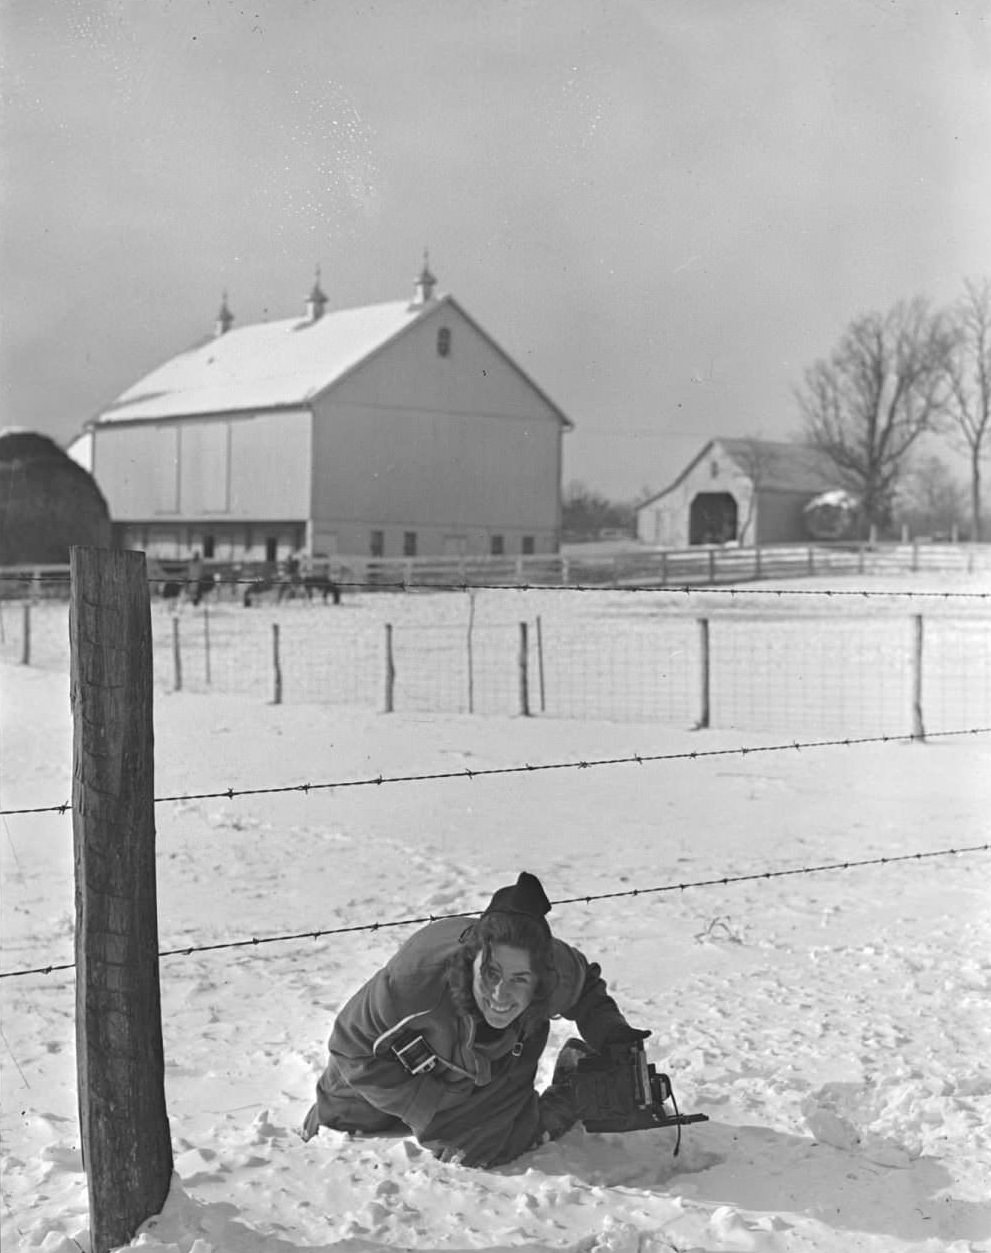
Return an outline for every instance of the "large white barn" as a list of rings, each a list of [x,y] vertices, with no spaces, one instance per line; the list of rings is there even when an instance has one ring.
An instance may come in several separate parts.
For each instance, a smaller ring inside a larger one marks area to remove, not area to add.
[[[315,557],[550,553],[559,545],[562,434],[572,423],[450,295],[436,295],[434,278],[425,262],[411,300],[329,312],[318,276],[302,317],[234,328],[225,297],[213,337],[172,359],[128,389],[90,424],[68,451],[91,470],[109,504],[118,543],[156,556],[275,561],[294,550]]]

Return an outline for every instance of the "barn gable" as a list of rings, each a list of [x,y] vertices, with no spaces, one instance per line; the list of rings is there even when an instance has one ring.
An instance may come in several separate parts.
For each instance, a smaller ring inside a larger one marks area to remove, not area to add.
[[[565,428],[572,424],[528,377],[449,295],[419,305],[398,301],[325,313],[316,320],[297,318],[247,326],[218,335],[174,357],[129,388],[96,418],[99,424],[309,406],[389,347],[423,319],[436,319],[448,310],[473,328],[503,360],[508,367],[554,411]]]
[[[349,521],[370,528],[379,520],[402,520],[405,551],[456,551],[471,548],[471,537],[480,527],[502,536],[507,551],[521,551],[524,536],[545,536],[559,529],[560,433],[569,423],[557,408],[453,300],[446,300],[336,383],[314,402],[314,490],[315,546],[320,550],[348,543]]]

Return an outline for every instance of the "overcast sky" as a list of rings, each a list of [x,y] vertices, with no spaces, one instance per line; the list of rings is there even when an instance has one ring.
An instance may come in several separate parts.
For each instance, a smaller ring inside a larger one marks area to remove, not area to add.
[[[427,246],[436,277],[572,418],[563,473],[618,498],[665,486],[709,436],[790,437],[799,427],[792,391],[808,364],[828,354],[851,317],[921,293],[942,304],[958,296],[965,277],[991,274],[991,6],[978,0],[317,0],[0,0],[3,67],[0,422],[42,430],[63,440],[143,374],[210,331],[225,288],[238,324],[300,314],[318,263],[332,308],[407,297]]]

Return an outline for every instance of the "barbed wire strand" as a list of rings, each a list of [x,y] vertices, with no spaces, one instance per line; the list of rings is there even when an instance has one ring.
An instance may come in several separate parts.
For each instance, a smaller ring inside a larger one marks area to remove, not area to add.
[[[959,591],[816,589],[777,589],[716,586],[705,582],[693,583],[639,582],[635,584],[614,584],[608,579],[593,583],[560,583],[474,582],[465,580],[412,583],[405,581],[348,581],[331,580],[340,590],[386,592],[466,592],[482,590],[512,591],[653,593],[664,592],[687,595],[767,596],[771,597],[796,596],[849,597],[853,598],[952,599],[991,600],[991,591]],[[218,587],[254,586],[265,582],[266,590],[277,591],[294,585],[258,578],[222,579]],[[51,587],[70,582],[67,575],[43,578],[41,585]],[[149,583],[169,582],[185,586],[189,581],[184,575],[173,578],[149,578]],[[31,577],[2,573],[0,581],[31,583]],[[300,584],[298,590],[306,591]]]
[[[921,738],[913,732],[895,735],[865,736],[720,749],[696,750],[654,754],[636,753],[626,756],[471,769],[390,776],[381,775],[324,782],[237,789],[230,787],[221,790],[156,797],[153,803],[160,804],[263,795],[301,793],[357,787],[376,787],[391,784],[474,779],[487,777],[634,764],[641,765],[732,756],[741,756],[822,748],[916,742]],[[47,813],[65,814],[73,809],[71,801],[46,806],[0,809],[0,817]],[[924,740],[953,737],[981,735],[991,733],[991,727],[971,728],[926,732]]]
[[[592,893],[552,900],[550,905],[590,904],[601,901],[685,891],[691,889],[733,885],[741,883],[899,863],[991,851],[991,842],[961,847],[838,862],[780,870],[721,876],[708,879],[599,893]],[[250,938],[204,945],[192,945],[158,951],[159,958],[252,947],[363,932],[372,932],[476,915],[479,911],[459,911],[307,931]],[[61,972],[75,968],[75,962],[27,969],[0,972],[0,979]]]

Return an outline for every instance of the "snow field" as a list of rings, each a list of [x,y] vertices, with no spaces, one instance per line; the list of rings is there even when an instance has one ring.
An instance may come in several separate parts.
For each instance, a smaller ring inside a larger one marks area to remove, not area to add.
[[[915,617],[923,617],[922,707],[929,732],[991,725],[991,616],[987,601],[972,597],[920,596],[933,582],[893,576],[884,587],[917,596],[875,595],[867,602],[840,578],[833,595],[817,580],[694,591],[480,590],[470,593],[349,594],[339,607],[297,600],[244,607],[227,593],[199,607],[152,603],[156,682],[161,689],[244,695],[268,702],[275,692],[276,626],[282,701],[343,703],[383,710],[386,684],[386,627],[390,626],[396,711],[514,715],[520,711],[520,624],[527,624],[530,712],[555,717],[650,721],[691,728],[700,715],[701,651],[698,617],[709,620],[711,726],[744,730],[779,730],[808,738],[910,733],[913,728]],[[31,607],[32,664],[55,669],[68,666],[67,607],[49,600]],[[0,604],[0,657],[20,659],[21,606]],[[979,580],[959,574],[942,585],[964,593],[980,587]]]
[[[410,931],[399,927],[161,959],[167,1095],[177,1170],[166,1208],[135,1241],[146,1253],[393,1249],[658,1253],[662,1250],[968,1253],[991,1248],[991,1066],[991,914],[986,853],[556,906],[554,929],[598,962],[631,1022],[653,1028],[647,1054],[672,1077],[681,1108],[706,1112],[712,1121],[684,1129],[681,1156],[673,1158],[674,1131],[596,1137],[579,1129],[496,1172],[438,1164],[409,1139],[354,1139],[325,1132],[306,1145],[297,1138],[336,1009]],[[541,875],[553,899],[986,842],[991,804],[991,763],[986,736],[956,740],[777,753],[171,803],[157,806],[160,947],[176,948],[481,908],[494,888],[525,867]],[[156,702],[156,795],[516,764],[774,744],[779,737],[724,731],[696,733],[655,724],[402,713],[159,692]],[[88,1247],[87,1195],[77,1144],[72,977],[59,974],[2,980],[3,1247],[69,1253]],[[73,960],[72,819],[43,814],[1,819],[3,970]],[[72,737],[65,674],[3,667],[3,809],[69,798]],[[553,1025],[552,1046],[572,1032],[566,1022]]]

